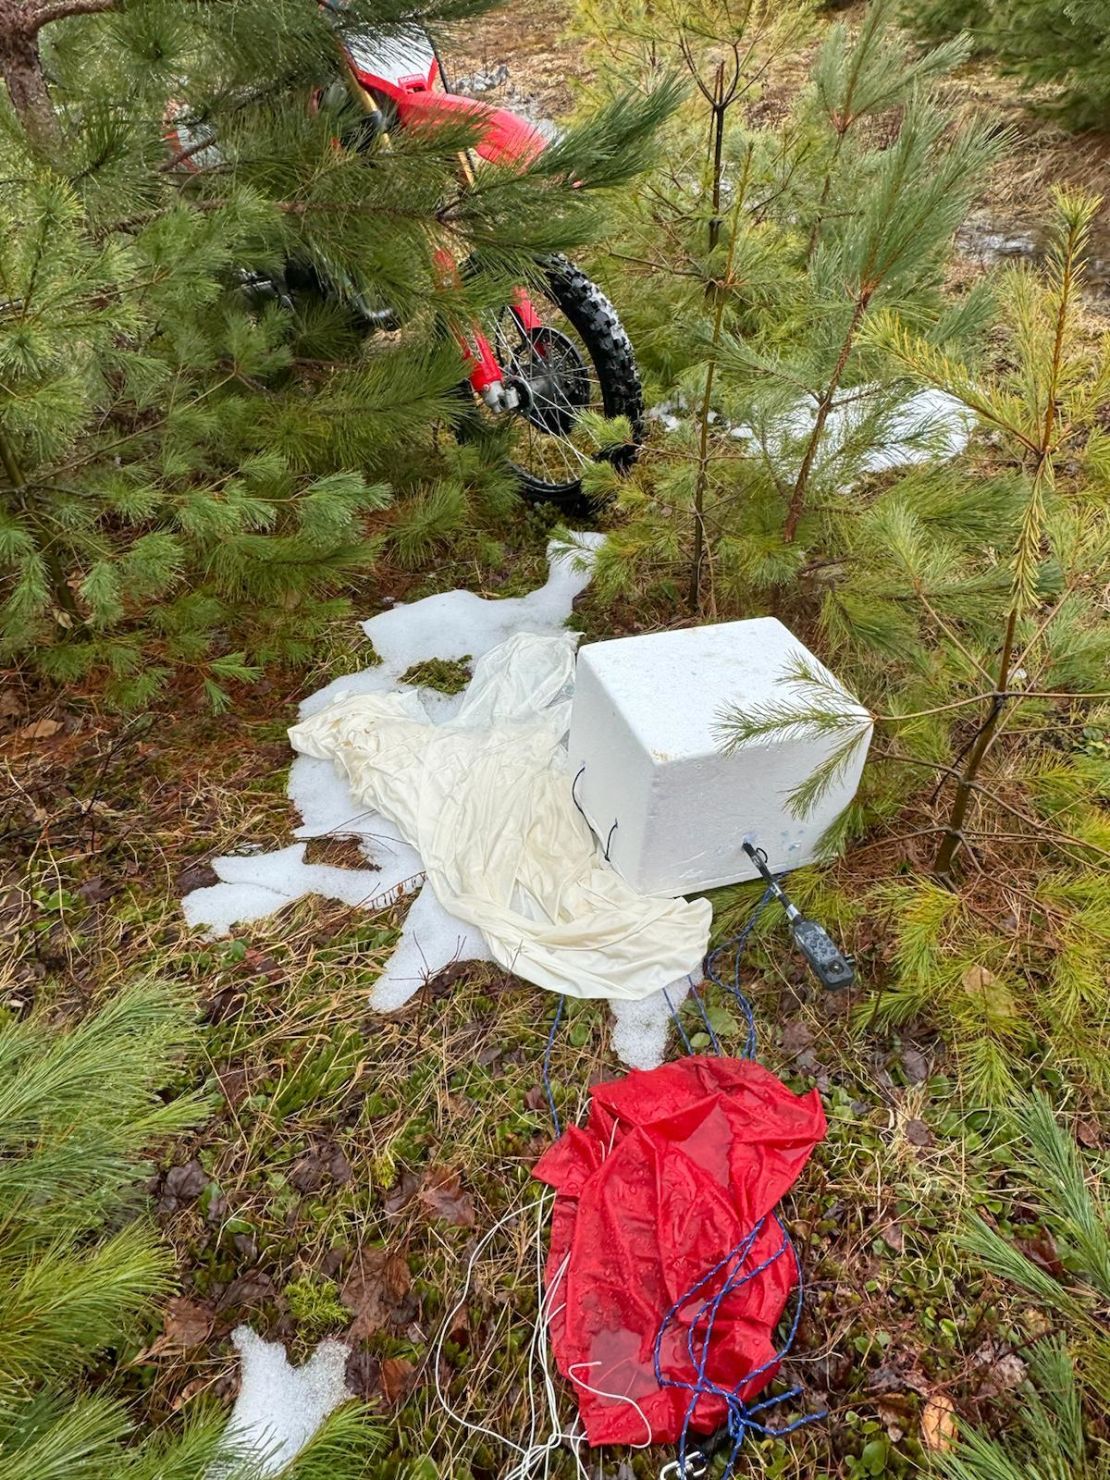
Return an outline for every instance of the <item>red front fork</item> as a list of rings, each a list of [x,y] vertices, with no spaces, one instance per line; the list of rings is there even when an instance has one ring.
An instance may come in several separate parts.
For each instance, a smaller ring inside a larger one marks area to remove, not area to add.
[[[455,338],[468,369],[468,380],[476,394],[496,409],[510,409],[511,388],[505,386],[506,372],[499,362],[492,346],[476,322],[471,325],[468,336],[456,329]],[[544,327],[526,290],[518,287],[513,293],[511,310],[525,335],[532,335]],[[436,264],[445,282],[457,282],[459,277],[458,265],[444,248],[436,252]]]

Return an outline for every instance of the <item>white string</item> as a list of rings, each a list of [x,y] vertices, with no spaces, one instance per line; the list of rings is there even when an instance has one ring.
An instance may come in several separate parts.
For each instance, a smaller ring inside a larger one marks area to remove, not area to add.
[[[544,1479],[549,1477],[552,1454],[565,1444],[574,1459],[576,1480],[592,1480],[579,1452],[586,1439],[576,1414],[570,1431],[563,1428],[558,1409],[558,1397],[549,1360],[548,1327],[566,1308],[566,1302],[554,1307],[553,1302],[566,1275],[572,1254],[569,1249],[545,1287],[544,1230],[555,1192],[547,1188],[538,1200],[535,1233],[537,1309],[527,1350],[527,1373],[529,1424],[528,1443],[524,1445],[483,1425],[471,1421],[451,1408],[440,1382],[442,1346],[458,1312],[465,1306],[477,1260],[500,1230],[525,1210],[518,1199],[481,1239],[468,1258],[464,1283],[457,1302],[444,1318],[434,1347],[433,1372],[436,1397],[446,1415],[472,1433],[491,1438],[520,1457],[501,1480],[530,1480],[542,1461]],[[573,1384],[600,1397],[632,1405],[643,1423],[647,1437],[643,1443],[628,1446],[636,1450],[648,1449],[653,1441],[651,1426],[640,1405],[631,1396],[606,1392],[585,1382],[575,1370],[599,1366],[601,1362],[579,1362],[567,1370]],[[537,1364],[551,1428],[545,1440],[537,1441],[540,1415],[532,1369]],[[610,1140],[603,1153],[603,1160],[612,1152],[618,1125],[614,1122]]]
[[[644,1424],[647,1437],[644,1442],[637,1444],[629,1444],[630,1449],[641,1450],[651,1447],[653,1443],[653,1433],[651,1425],[639,1404],[630,1395],[613,1393],[594,1387],[575,1375],[576,1368],[590,1368],[602,1365],[600,1361],[574,1363],[568,1369],[568,1375],[575,1384],[590,1393],[604,1398],[629,1404],[633,1407]]]
[[[440,1378],[440,1370],[443,1344],[456,1316],[465,1305],[470,1288],[475,1263],[486,1247],[502,1228],[520,1214],[524,1209],[515,1203],[504,1216],[495,1223],[474,1248],[467,1263],[464,1283],[458,1300],[445,1317],[436,1340],[432,1365],[435,1391],[438,1402],[448,1416],[471,1432],[483,1435],[522,1455],[527,1453],[526,1449],[512,1440],[481,1424],[473,1423],[464,1416],[453,1410],[443,1390]]]
[[[524,1445],[482,1424],[474,1422],[452,1408],[440,1380],[441,1359],[444,1342],[457,1314],[465,1306],[477,1261],[493,1238],[525,1209],[516,1203],[492,1226],[475,1247],[468,1260],[463,1285],[458,1298],[443,1320],[433,1349],[433,1379],[437,1400],[447,1416],[470,1432],[492,1439],[521,1457],[505,1475],[502,1480],[529,1480],[539,1463],[543,1462],[545,1476],[549,1474],[551,1454],[565,1442],[574,1458],[578,1480],[591,1480],[578,1452],[586,1437],[575,1428],[564,1431],[558,1412],[558,1398],[548,1363],[547,1323],[549,1318],[565,1309],[565,1303],[549,1315],[549,1307],[569,1265],[569,1251],[552,1279],[550,1288],[544,1291],[542,1255],[545,1214],[555,1194],[545,1193],[537,1205],[537,1284],[540,1297],[528,1354],[530,1427],[528,1444]],[[531,1370],[538,1356],[543,1387],[553,1428],[544,1442],[536,1443],[538,1415]]]

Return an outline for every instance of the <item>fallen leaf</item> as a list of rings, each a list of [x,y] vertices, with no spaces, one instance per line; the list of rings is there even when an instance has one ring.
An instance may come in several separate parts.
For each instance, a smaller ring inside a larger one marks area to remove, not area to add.
[[[118,885],[111,879],[106,880],[102,875],[96,875],[83,883],[76,891],[77,896],[86,903],[91,904],[101,903],[111,898],[116,893]]]
[[[419,1203],[430,1215],[458,1227],[473,1228],[478,1220],[470,1195],[462,1188],[460,1175],[452,1169],[432,1167],[425,1172],[417,1196]]]
[[[209,1179],[198,1161],[194,1159],[183,1165],[171,1167],[166,1174],[159,1203],[160,1211],[172,1213],[182,1206],[194,1202],[207,1187]]]
[[[933,1143],[933,1136],[930,1128],[926,1122],[920,1119],[915,1118],[907,1121],[904,1128],[905,1137],[910,1144],[919,1148],[930,1147]]]
[[[236,1107],[245,1097],[249,1088],[247,1071],[241,1068],[224,1066],[215,1070],[215,1076],[222,1096],[229,1107]]]
[[[213,886],[219,883],[219,876],[207,861],[190,864],[178,874],[175,882],[177,894],[183,895],[199,888]]]
[[[1018,1246],[1032,1262],[1055,1278],[1063,1280],[1066,1276],[1066,1270],[1059,1257],[1054,1240],[1048,1230],[1041,1230],[1033,1236],[1017,1240]]]
[[[206,1339],[213,1325],[213,1309],[210,1303],[183,1297],[173,1297],[167,1302],[163,1332],[156,1340],[150,1349],[150,1354],[157,1354],[169,1350],[183,1350],[198,1346]]]
[[[994,982],[994,976],[988,969],[980,965],[973,965],[966,970],[962,978],[962,983],[966,991],[973,993],[986,991]]]
[[[411,1316],[409,1296],[411,1285],[411,1274],[405,1252],[369,1248],[358,1250],[352,1262],[352,1268],[340,1292],[341,1301],[354,1317],[346,1338],[352,1342],[363,1340],[388,1325],[404,1325]]]
[[[380,1360],[361,1347],[351,1351],[346,1364],[346,1384],[352,1393],[364,1401],[368,1401],[378,1395],[380,1383]]]
[[[381,1361],[379,1375],[381,1391],[387,1403],[394,1405],[407,1396],[412,1387],[416,1368],[407,1359],[400,1357],[387,1357]]]
[[[275,1293],[273,1281],[269,1275],[257,1269],[247,1271],[229,1284],[219,1300],[218,1307],[221,1312],[231,1309],[256,1309],[271,1300]]]
[[[61,722],[50,718],[42,718],[22,727],[16,731],[16,736],[21,739],[30,740],[46,739],[52,737],[62,730],[63,726]]]
[[[299,1159],[289,1172],[288,1179],[291,1185],[303,1194],[309,1194],[318,1190],[327,1176],[326,1162],[319,1152],[312,1151]]]
[[[811,1030],[805,1022],[800,1020],[793,1020],[783,1027],[780,1040],[783,1051],[794,1058],[810,1047],[813,1041],[813,1035]]]
[[[884,1242],[896,1253],[902,1253],[904,1246],[904,1237],[902,1225],[896,1222],[892,1222],[882,1229],[881,1236]]]
[[[901,1062],[907,1078],[911,1084],[919,1084],[925,1082],[929,1076],[929,1067],[927,1059],[920,1051],[913,1049],[905,1049],[901,1056]]]
[[[938,1393],[928,1398],[923,1409],[921,1423],[922,1442],[925,1448],[937,1454],[950,1450],[959,1430],[952,1400],[946,1394]]]
[[[532,1086],[524,1095],[524,1107],[531,1112],[539,1112],[547,1106],[546,1093],[542,1085],[538,1084]]]
[[[405,1208],[415,1195],[420,1185],[420,1178],[410,1170],[404,1170],[399,1180],[386,1196],[384,1202],[385,1210],[391,1214],[397,1214]]]
[[[172,1412],[177,1412],[196,1395],[210,1386],[210,1378],[206,1375],[196,1377],[187,1382],[172,1400],[170,1407]]]
[[[1098,1121],[1093,1117],[1081,1117],[1076,1121],[1075,1134],[1079,1143],[1088,1149],[1099,1149],[1101,1145],[1101,1139]]]

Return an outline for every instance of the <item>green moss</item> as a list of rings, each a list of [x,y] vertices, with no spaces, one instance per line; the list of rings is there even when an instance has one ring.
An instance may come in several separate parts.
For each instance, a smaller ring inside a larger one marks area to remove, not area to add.
[[[416,686],[431,688],[448,695],[458,694],[466,688],[471,679],[470,655],[457,659],[429,659],[412,665],[401,677],[401,681]]]
[[[284,1292],[291,1316],[301,1325],[303,1335],[321,1335],[335,1327],[350,1324],[350,1314],[340,1301],[338,1285],[331,1279],[304,1275],[286,1285]]]

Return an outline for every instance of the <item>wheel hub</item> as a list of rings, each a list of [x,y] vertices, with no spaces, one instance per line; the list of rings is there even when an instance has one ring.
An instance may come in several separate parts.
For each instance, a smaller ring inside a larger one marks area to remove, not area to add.
[[[525,356],[514,356],[513,373],[506,382],[518,393],[521,415],[543,432],[554,435],[569,435],[579,414],[590,402],[589,369],[573,341],[557,330],[542,328],[530,334]]]

